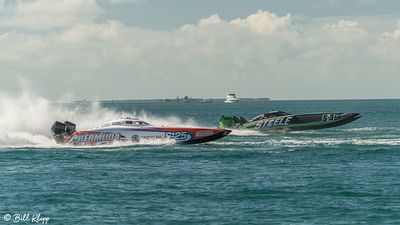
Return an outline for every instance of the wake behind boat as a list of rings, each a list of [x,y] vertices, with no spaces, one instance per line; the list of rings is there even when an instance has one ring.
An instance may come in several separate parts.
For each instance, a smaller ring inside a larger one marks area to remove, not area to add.
[[[214,128],[194,127],[173,127],[155,126],[141,120],[129,118],[125,118],[109,122],[93,129],[80,131],[76,131],[76,125],[68,121],[62,122],[57,121],[52,125],[51,130],[56,143],[60,144],[83,145],[98,145],[111,144],[119,141],[126,142],[130,141],[135,143],[143,141],[156,140],[174,140],[178,143],[187,144],[191,144],[202,143],[216,140],[226,136],[231,132],[230,130]]]
[[[244,117],[228,116],[222,116],[220,120],[220,128],[239,129],[249,129],[263,132],[284,131],[296,131],[328,128],[340,126],[351,122],[360,118],[362,116],[358,113],[326,113],[304,114],[295,115],[280,111],[273,111],[259,115],[248,121]]]

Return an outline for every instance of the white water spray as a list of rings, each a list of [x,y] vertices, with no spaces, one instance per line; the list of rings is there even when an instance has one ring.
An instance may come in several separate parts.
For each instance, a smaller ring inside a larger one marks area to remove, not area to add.
[[[98,102],[81,104],[77,103],[53,103],[46,99],[30,91],[24,90],[21,94],[17,95],[0,94],[0,148],[11,147],[59,147],[53,140],[51,136],[50,128],[54,121],[58,120],[63,122],[67,120],[77,124],[77,130],[89,129],[112,120],[127,116],[139,118],[155,125],[176,126],[197,126],[193,120],[183,121],[176,117],[161,118],[149,115],[144,111],[138,113],[134,112],[120,112],[110,109],[101,107]]]

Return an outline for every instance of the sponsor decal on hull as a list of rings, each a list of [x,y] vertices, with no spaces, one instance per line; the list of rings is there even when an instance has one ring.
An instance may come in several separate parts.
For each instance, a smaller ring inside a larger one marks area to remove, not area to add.
[[[213,130],[204,130],[202,131],[197,131],[195,136],[197,137],[201,137],[213,135]]]
[[[137,135],[133,135],[131,138],[132,142],[140,142],[140,137]]]
[[[270,127],[285,126],[289,125],[290,121],[291,121],[292,117],[281,117],[283,118],[278,118],[272,119],[262,120],[256,123],[258,124],[255,125],[255,129],[258,129],[266,127]]]
[[[73,136],[69,142],[74,143],[96,142],[107,142],[117,140],[122,140],[126,139],[121,137],[123,137],[121,134],[117,133],[99,133],[93,134],[84,133],[80,134],[77,134]]]

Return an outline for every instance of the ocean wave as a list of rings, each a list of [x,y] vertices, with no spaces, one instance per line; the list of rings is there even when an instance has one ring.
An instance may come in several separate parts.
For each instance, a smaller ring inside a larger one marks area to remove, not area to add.
[[[268,134],[262,133],[256,130],[245,130],[233,129],[231,134],[229,135],[238,136],[267,136],[271,134]]]
[[[331,146],[331,147],[344,145],[367,146],[395,146],[400,145],[400,136],[395,138],[375,138],[371,139],[353,138],[301,138],[297,139],[293,138],[275,139],[265,140],[239,141],[223,141],[214,143],[212,144],[219,145],[223,145],[230,146],[228,145],[244,146],[254,146],[287,147],[304,147],[327,146]]]
[[[364,132],[377,132],[394,131],[400,131],[400,128],[398,127],[361,127],[359,128],[340,128],[336,129],[337,131],[352,132],[357,132],[355,133]]]

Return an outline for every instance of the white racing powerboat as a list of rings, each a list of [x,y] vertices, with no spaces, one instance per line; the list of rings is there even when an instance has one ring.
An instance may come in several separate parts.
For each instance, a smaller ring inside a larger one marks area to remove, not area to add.
[[[68,121],[62,122],[57,121],[51,126],[51,131],[56,142],[60,144],[83,145],[88,145],[111,144],[118,141],[125,142],[129,141],[134,143],[151,140],[174,140],[178,143],[189,144],[202,143],[216,140],[226,136],[232,131],[229,130],[216,128],[194,127],[173,127],[155,126],[139,119],[125,118],[112,121],[95,128],[88,130],[76,131],[76,125]]]

